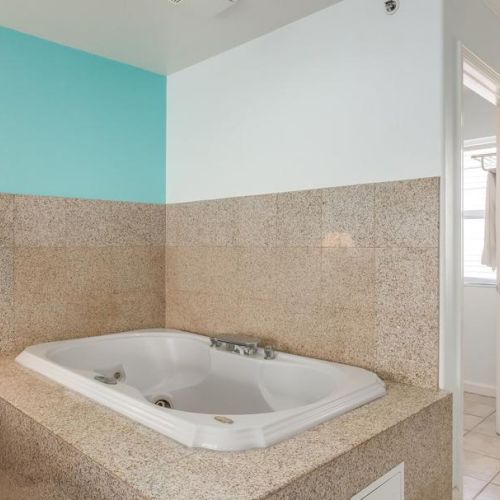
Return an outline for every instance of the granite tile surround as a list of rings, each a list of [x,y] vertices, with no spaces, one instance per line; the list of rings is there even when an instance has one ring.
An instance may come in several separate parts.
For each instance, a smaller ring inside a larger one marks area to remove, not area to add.
[[[223,333],[245,333],[265,338],[280,349],[294,353],[361,366],[375,371],[388,380],[434,388],[438,385],[439,305],[439,177],[414,180],[166,205],[166,326],[204,334]]]
[[[451,499],[452,400],[450,395],[443,392],[389,382],[385,397],[308,430],[268,448],[229,453],[188,448],[81,396],[17,364],[12,359],[0,359],[0,485],[3,476],[15,478],[14,491],[51,492],[50,496],[38,498],[105,499],[113,498],[202,499],[319,499],[346,500],[401,462],[405,462],[405,497],[409,500],[438,500]]]
[[[164,326],[165,296],[165,222],[164,205],[157,205],[47,197],[0,194],[0,355],[15,355],[28,345],[47,341],[88,336],[139,328]]]

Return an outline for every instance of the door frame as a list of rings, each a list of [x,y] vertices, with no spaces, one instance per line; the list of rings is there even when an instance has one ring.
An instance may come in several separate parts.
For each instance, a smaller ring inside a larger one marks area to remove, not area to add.
[[[465,46],[459,42],[457,58],[457,68],[455,76],[455,114],[452,124],[452,147],[445,152],[445,168],[442,182],[441,221],[443,229],[441,236],[441,305],[440,366],[440,387],[452,391],[454,396],[453,434],[454,460],[454,483],[461,489],[461,483],[463,432],[463,392],[464,388],[463,373],[463,225],[462,217],[463,165],[464,142],[463,137],[463,87],[467,86],[496,106],[500,106],[500,75]]]

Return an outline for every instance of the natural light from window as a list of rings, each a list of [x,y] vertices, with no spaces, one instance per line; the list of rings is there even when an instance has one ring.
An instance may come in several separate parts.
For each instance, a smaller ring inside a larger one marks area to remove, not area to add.
[[[492,141],[484,140],[484,142],[474,141],[476,145],[466,145],[464,153],[463,200],[464,259],[464,284],[473,284],[494,285],[496,281],[496,272],[490,268],[481,264],[481,259],[484,242],[484,233],[487,172],[482,169],[480,162],[471,158],[475,155],[495,152],[496,148]]]

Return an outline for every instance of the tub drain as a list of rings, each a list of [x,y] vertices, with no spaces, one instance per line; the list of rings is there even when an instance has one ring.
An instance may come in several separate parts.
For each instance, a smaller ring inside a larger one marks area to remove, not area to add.
[[[165,408],[172,408],[172,407],[169,401],[165,399],[159,399],[154,402],[155,405]]]

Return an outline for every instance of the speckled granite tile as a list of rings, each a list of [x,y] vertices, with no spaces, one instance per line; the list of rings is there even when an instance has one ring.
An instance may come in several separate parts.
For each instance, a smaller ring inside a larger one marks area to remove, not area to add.
[[[316,335],[315,343],[318,347],[318,357],[324,359],[362,367],[372,370],[379,368],[377,364],[376,350],[375,315],[372,309],[366,307],[362,304],[349,307],[335,308],[322,308],[322,324]]]
[[[201,292],[205,289],[207,261],[207,256],[205,247],[167,247],[165,257],[166,286],[170,290],[177,290],[187,292]]]
[[[376,256],[377,269],[376,280],[376,326],[377,348],[376,352],[378,372],[393,380],[436,388],[438,381],[439,310],[439,259],[437,249],[378,249]]]
[[[24,304],[31,305],[47,303],[63,303],[67,301],[67,292],[70,286],[67,263],[67,253],[65,248],[50,246],[39,247],[35,246],[24,247],[20,246],[15,248],[15,298],[16,304]]]
[[[111,302],[109,305],[109,313],[104,316],[106,319],[106,327],[104,331],[113,332],[127,331],[131,330],[148,328],[163,327],[165,316],[165,297],[164,292],[160,292],[144,290],[137,290],[128,292],[114,293],[111,297]]]
[[[117,239],[117,243],[121,245],[130,245],[134,246],[145,245],[160,245],[165,243],[165,218],[164,205],[118,202],[114,202],[118,216],[117,221],[117,226],[118,232]]]
[[[79,304],[61,303],[47,303],[35,304],[24,303],[16,304],[14,311],[14,330],[15,336],[14,341],[10,346],[12,350],[11,354],[16,354],[26,347],[30,345],[51,341],[82,337],[91,334],[88,330],[88,325],[89,319],[81,317],[84,310]]]
[[[109,252],[111,260],[107,271],[110,275],[109,282],[114,293],[131,291],[136,290],[149,290],[158,289],[158,278],[162,269],[155,266],[159,263],[153,259],[153,254],[150,246],[122,246],[109,248]]]
[[[209,216],[208,225],[209,231],[207,235],[209,237],[205,244],[217,246],[235,246],[237,242],[238,226],[238,200],[234,198],[228,198],[204,203],[204,208]]]
[[[0,355],[7,355],[15,350],[16,342],[14,332],[14,309],[12,304],[0,304]]]
[[[335,464],[340,457],[349,455],[384,431],[397,434],[391,442],[390,434],[381,437],[380,442],[391,443],[391,457],[396,460],[399,448],[413,444],[413,437],[401,439],[400,423],[408,421],[408,429],[414,433],[451,429],[451,416],[450,397],[442,393],[396,384],[389,384],[387,396],[268,448],[234,453],[221,453],[198,449],[189,449],[61,387],[17,365],[10,360],[0,360],[0,396],[51,432],[112,476],[128,483],[131,488],[147,497],[160,498],[262,498],[277,492],[327,464]],[[431,459],[426,462],[425,467],[434,466],[437,471],[434,448],[443,449],[440,460],[452,459],[446,445],[449,434],[446,430],[433,444]],[[439,428],[434,419],[422,418],[420,423],[411,420],[414,415],[426,416],[426,409],[442,408],[445,403],[447,409],[438,415]],[[358,468],[375,466],[379,461],[365,461],[360,454],[357,463]],[[76,472],[96,484],[102,481],[87,472]],[[22,456],[38,456],[34,453]],[[342,476],[343,482],[350,476]]]
[[[203,290],[207,293],[231,295],[236,295],[239,287],[238,276],[238,262],[240,254],[240,250],[236,248],[224,247],[205,248],[205,261],[206,265],[204,278],[207,280],[203,285]]]
[[[319,305],[321,301],[321,248],[284,248],[278,250],[277,277],[277,301],[280,303],[295,303]]]
[[[60,263],[60,268],[64,271],[63,275],[64,283],[57,283],[61,290],[60,302],[76,302],[83,301],[89,296],[110,294],[112,291],[112,268],[114,256],[109,248],[105,247],[68,247],[63,250],[64,258]],[[28,263],[28,269],[31,264],[32,263]]]
[[[322,498],[331,498],[337,500],[348,500],[384,474],[402,462],[405,462],[405,498],[409,500],[440,500],[451,499],[452,491],[452,480],[451,475],[452,467],[451,400],[447,399],[425,409],[396,427],[383,432],[345,455],[282,489],[268,498],[273,500],[288,499],[304,500]]]
[[[439,177],[375,184],[375,241],[377,247],[430,247],[437,248],[439,244]]]
[[[410,307],[406,310],[398,309],[397,310],[383,309],[377,311],[376,320],[376,365],[375,370],[387,379],[396,380],[432,388],[437,386],[439,370],[439,316],[438,311],[424,313],[417,308]]]
[[[14,196],[7,194],[0,194],[0,246],[12,246],[14,243]]]
[[[277,245],[283,247],[321,247],[321,238],[322,195],[320,190],[312,190],[310,191],[303,191],[277,194]]]
[[[13,302],[14,294],[14,252],[12,247],[4,247],[0,246],[0,304],[10,304]]]
[[[243,297],[262,300],[269,300],[274,301],[276,298],[278,267],[278,251],[274,248],[252,248],[243,248],[238,252],[237,273],[237,286],[234,292]]]
[[[159,205],[93,200],[69,199],[65,208],[66,212],[66,244],[74,246],[122,246],[159,245],[165,243],[165,216],[164,205]]]
[[[376,249],[376,306],[392,309],[406,309],[410,307],[418,306],[422,310],[430,310],[435,311],[439,302],[439,258],[437,249]]]
[[[276,245],[277,231],[277,195],[273,194],[269,195],[251,196],[237,199],[237,224],[236,245],[244,247],[267,247]]]
[[[355,247],[370,248],[374,246],[374,197],[375,189],[373,184],[368,184],[325,189],[321,190],[323,207],[322,212],[322,247]]]
[[[16,246],[62,246],[66,244],[66,210],[70,201],[64,198],[31,196],[21,196],[15,195],[15,202],[14,238]]]
[[[146,497],[127,483],[115,476],[93,460],[56,435],[49,429],[33,420],[0,398],[0,424],[3,431],[0,435],[0,453],[2,468],[8,467],[11,477],[16,476],[16,483],[9,486],[15,488],[13,493],[23,493],[28,496],[20,497],[19,500],[32,499],[46,500],[50,499],[81,500],[93,499],[102,500],[113,498],[132,500]]]
[[[330,307],[357,307],[374,308],[375,300],[375,249],[345,248],[335,248],[331,249],[323,248],[322,253],[322,305]]]
[[[295,354],[324,359],[325,351],[323,348],[323,339],[321,335],[323,328],[321,309],[319,305],[304,304],[295,302],[290,302],[273,305],[271,310],[273,319],[271,323],[273,330],[269,336],[270,338],[269,343],[278,349]]]
[[[174,328],[207,335],[230,333],[236,333],[242,318],[234,311],[239,311],[240,299],[234,295],[220,295],[213,293],[198,293],[167,290],[165,311],[166,317],[165,324],[167,328]]]

